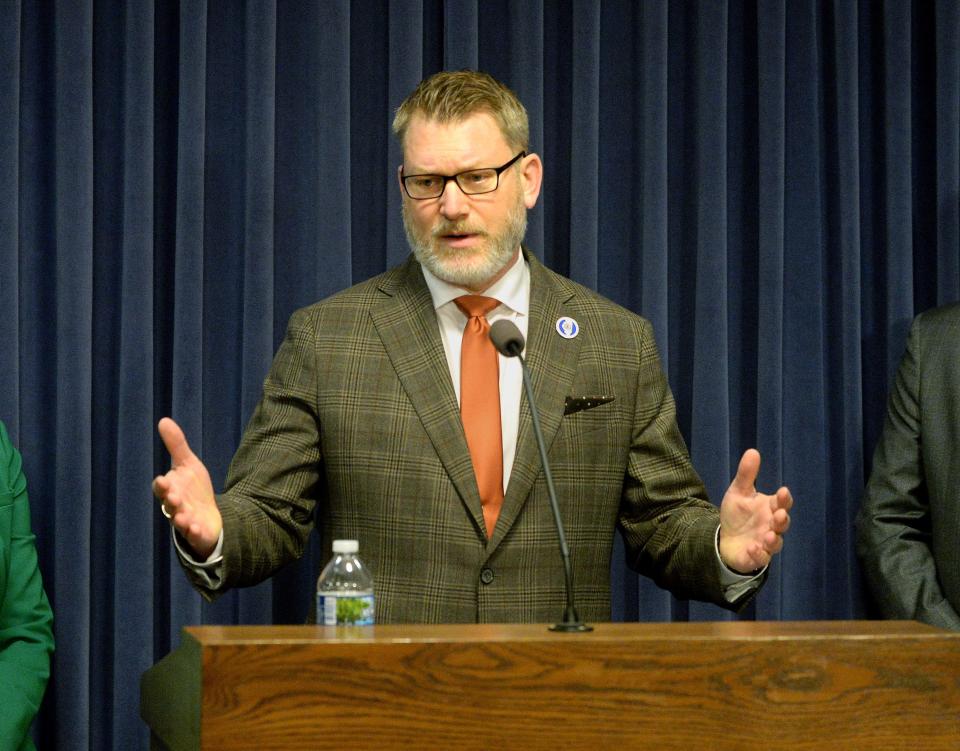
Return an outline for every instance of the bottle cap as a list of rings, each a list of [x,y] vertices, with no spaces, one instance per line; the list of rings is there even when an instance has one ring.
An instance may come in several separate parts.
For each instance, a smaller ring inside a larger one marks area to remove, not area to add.
[[[333,553],[350,554],[354,554],[358,552],[359,546],[357,540],[334,540],[332,544],[332,549]]]

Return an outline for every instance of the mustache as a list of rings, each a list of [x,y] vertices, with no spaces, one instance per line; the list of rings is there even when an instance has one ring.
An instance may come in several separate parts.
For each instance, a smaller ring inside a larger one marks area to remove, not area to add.
[[[431,237],[436,238],[448,235],[477,235],[484,236],[487,234],[483,229],[464,223],[454,223],[442,221],[431,232]]]

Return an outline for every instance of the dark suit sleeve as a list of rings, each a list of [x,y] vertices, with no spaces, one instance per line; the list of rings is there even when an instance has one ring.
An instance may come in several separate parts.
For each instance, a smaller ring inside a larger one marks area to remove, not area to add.
[[[40,705],[49,675],[51,654],[53,650],[52,615],[39,572],[26,490],[26,481],[22,472],[20,456],[9,442],[5,429],[0,423],[0,555],[4,559],[0,564],[0,684],[0,742],[3,748],[19,748]]]
[[[890,397],[883,431],[874,456],[873,468],[857,518],[857,547],[868,583],[884,617],[896,619],[916,619],[937,626],[960,630],[960,617],[946,599],[940,585],[931,545],[932,536],[929,487],[925,477],[921,440],[924,416],[921,408],[920,391],[922,359],[922,315],[914,321]]]

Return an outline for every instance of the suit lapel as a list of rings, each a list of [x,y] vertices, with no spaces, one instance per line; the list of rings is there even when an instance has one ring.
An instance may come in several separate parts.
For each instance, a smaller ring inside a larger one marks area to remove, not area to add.
[[[575,376],[580,346],[580,338],[565,339],[556,332],[555,325],[560,316],[575,314],[566,306],[574,293],[573,287],[561,284],[561,278],[551,273],[531,254],[524,252],[530,266],[531,286],[528,333],[525,357],[529,368],[543,436],[548,452],[561,425],[565,403]],[[534,482],[542,471],[542,464],[533,429],[529,403],[524,390],[521,402],[517,448],[503,507],[487,552],[491,554],[515,521],[528,497]]]
[[[370,311],[373,322],[401,383],[436,451],[474,522],[478,532],[485,537],[481,505],[469,452],[466,442],[431,296],[418,264],[411,259],[401,268],[399,276],[387,277],[380,289],[387,297]]]

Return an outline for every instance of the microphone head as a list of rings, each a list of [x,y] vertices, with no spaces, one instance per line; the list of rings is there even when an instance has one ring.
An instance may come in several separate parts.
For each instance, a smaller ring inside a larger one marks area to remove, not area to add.
[[[517,327],[511,320],[501,319],[491,324],[489,336],[497,351],[507,357],[519,356],[522,352],[524,347],[524,340],[523,336]]]

